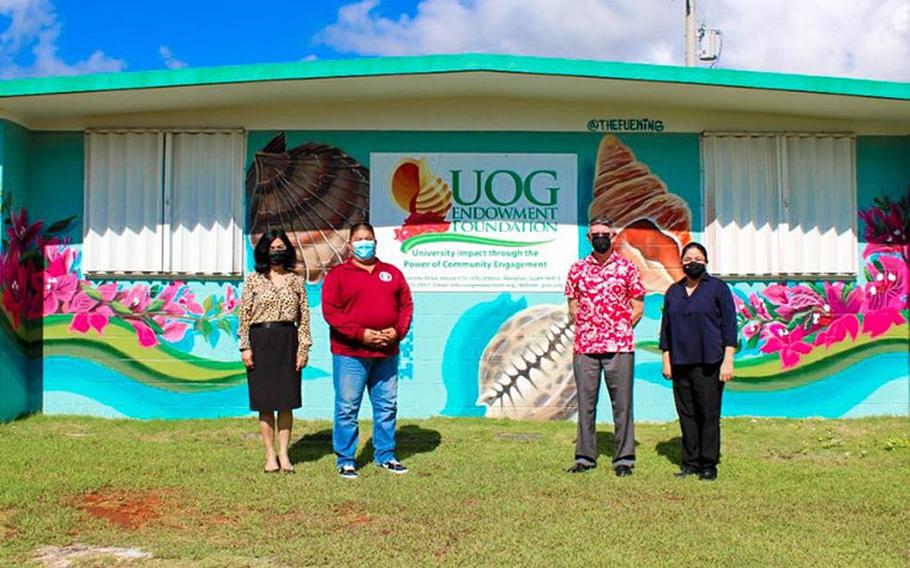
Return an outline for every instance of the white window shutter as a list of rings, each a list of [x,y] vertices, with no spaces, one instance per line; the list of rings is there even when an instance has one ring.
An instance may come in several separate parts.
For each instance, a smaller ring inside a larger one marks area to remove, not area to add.
[[[162,272],[164,267],[162,176],[162,134],[154,132],[87,132],[85,138],[85,208],[84,213],[83,268],[86,272]]]
[[[169,250],[171,272],[201,274],[236,274],[242,272],[242,198],[244,147],[244,136],[242,132],[218,132],[169,133],[166,145],[169,158],[166,168],[168,173],[165,191],[171,225]]]
[[[706,239],[712,271],[717,274],[734,275],[769,275],[778,272],[780,260],[777,236],[778,219],[780,215],[780,200],[777,188],[779,180],[778,158],[778,144],[773,136],[706,135],[703,139],[703,153],[706,219]]]
[[[754,277],[788,277],[855,274],[857,268],[855,142],[850,135],[800,134],[705,133],[702,139],[705,199],[706,243],[712,256],[712,270],[719,275]]]
[[[856,229],[856,184],[855,177],[854,138],[847,136],[807,136],[790,135],[782,137],[782,153],[786,169],[782,187],[782,195],[785,206],[781,229],[782,273],[820,275],[854,273],[857,268]]]

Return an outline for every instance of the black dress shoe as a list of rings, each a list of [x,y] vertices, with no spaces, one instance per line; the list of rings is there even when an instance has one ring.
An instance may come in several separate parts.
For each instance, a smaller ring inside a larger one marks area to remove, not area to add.
[[[682,478],[688,477],[694,475],[701,474],[700,470],[694,467],[689,466],[685,466],[679,471],[673,474],[675,477]]]
[[[631,476],[633,472],[632,467],[625,465],[620,465],[615,468],[615,476],[620,477]]]
[[[593,465],[585,464],[580,462],[576,462],[572,467],[566,470],[569,473],[575,474],[578,473],[583,473],[587,471],[595,468],[597,466]]]
[[[713,481],[717,479],[717,468],[703,468],[699,473],[699,479],[705,481]]]

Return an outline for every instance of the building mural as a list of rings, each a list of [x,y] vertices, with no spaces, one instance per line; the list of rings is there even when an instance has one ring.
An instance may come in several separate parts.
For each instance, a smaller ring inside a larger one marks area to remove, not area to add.
[[[367,219],[370,209],[370,173],[364,165],[374,151],[410,152],[426,139],[427,152],[488,151],[574,153],[578,158],[579,252],[587,255],[584,226],[589,217],[607,213],[624,227],[617,240],[618,251],[640,267],[647,286],[645,317],[636,331],[636,418],[667,421],[675,416],[670,385],[661,378],[657,337],[663,289],[680,276],[679,250],[699,234],[698,137],[693,135],[568,135],[520,141],[522,134],[502,140],[493,135],[400,134],[394,148],[381,145],[383,133],[295,133],[253,132],[249,134],[247,185],[250,244],[268,227],[286,227],[293,233],[301,269],[309,275],[315,349],[305,373],[303,418],[330,417],[332,400],[328,335],[320,313],[320,281],[327,270],[347,257],[343,244],[352,223]],[[2,217],[4,241],[0,258],[0,321],[4,343],[34,362],[43,384],[45,412],[145,418],[215,417],[248,414],[245,375],[237,353],[236,330],[237,281],[101,281],[85,278],[80,267],[81,178],[72,181],[52,191],[78,193],[51,205],[29,202],[29,208],[4,193]],[[725,415],[790,416],[850,416],[874,413],[906,413],[908,397],[910,190],[880,187],[878,196],[861,186],[860,204],[862,272],[855,281],[739,282],[734,285],[742,345],[737,355],[737,376],[725,396]],[[575,414],[571,361],[572,329],[568,324],[564,298],[558,292],[416,292],[414,327],[402,346],[401,414],[416,417],[434,414],[565,420]],[[395,171],[394,197],[408,216],[403,226],[410,237],[438,232],[450,204],[439,202],[426,163],[403,161]],[[404,238],[379,242],[380,250],[403,246]],[[599,419],[610,420],[609,404],[601,401]]]
[[[246,189],[250,212],[249,228],[251,243],[256,243],[263,232],[273,229],[285,230],[297,249],[298,267],[312,283],[320,282],[329,269],[345,259],[345,246],[351,225],[367,220],[369,199],[369,173],[355,160],[336,147],[314,143],[308,143],[286,150],[286,135],[282,132],[254,154],[252,164],[247,170]]]

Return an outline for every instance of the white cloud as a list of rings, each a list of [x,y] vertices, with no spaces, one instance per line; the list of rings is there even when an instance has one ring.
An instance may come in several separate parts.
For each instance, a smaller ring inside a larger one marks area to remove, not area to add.
[[[901,81],[910,80],[910,0],[764,0],[760,3],[737,0],[701,1],[702,11],[712,26],[722,29],[724,36],[724,52],[720,63],[725,67],[826,75],[862,77]]]
[[[315,61],[319,59],[317,55],[313,54],[310,54],[300,59],[302,60],[301,61],[307,62],[311,61]]]
[[[11,20],[8,26],[0,35],[0,77],[71,75],[93,73],[122,71],[126,65],[122,60],[110,57],[97,49],[86,58],[75,62],[66,62],[58,56],[57,42],[61,29],[53,4],[48,0],[0,0],[0,15]],[[19,63],[23,57],[27,59],[30,53],[31,61],[26,64]]]
[[[413,16],[388,17],[379,14],[380,0],[363,0],[340,7],[337,21],[324,29],[314,39],[340,52],[364,55],[409,55],[435,53],[487,52],[672,64],[682,62],[683,0],[467,0],[420,0]],[[724,33],[724,51],[718,67],[901,80],[910,80],[910,0],[698,0],[699,18]]]
[[[158,50],[161,57],[167,68],[172,69],[178,69],[188,67],[187,63],[176,58],[169,47],[162,45]]]

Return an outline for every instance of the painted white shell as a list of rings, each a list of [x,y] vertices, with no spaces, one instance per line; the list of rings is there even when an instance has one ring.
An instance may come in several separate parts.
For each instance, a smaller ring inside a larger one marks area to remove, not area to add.
[[[570,418],[577,412],[576,389],[572,367],[574,328],[569,323],[566,305],[538,305],[518,312],[503,324],[483,352],[479,365],[479,403],[487,406],[486,417],[540,420],[554,420]]]

